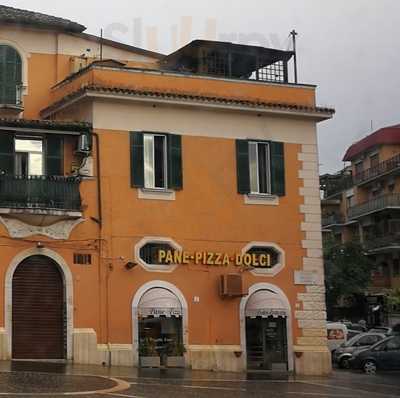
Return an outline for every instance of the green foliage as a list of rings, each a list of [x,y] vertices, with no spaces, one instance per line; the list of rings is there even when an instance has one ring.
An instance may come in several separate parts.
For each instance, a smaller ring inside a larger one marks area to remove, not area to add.
[[[156,343],[154,339],[155,338],[148,337],[144,337],[146,338],[141,339],[139,345],[139,352],[140,356],[146,356],[150,357],[153,356],[158,356],[158,354],[156,348]]]
[[[389,304],[394,307],[399,308],[400,308],[400,288],[396,288],[398,289],[394,289],[388,297],[387,299]]]
[[[370,283],[371,279],[371,273],[374,265],[365,253],[360,245],[356,243],[350,242],[348,243],[339,245],[330,243],[326,244],[324,250],[325,283],[326,285],[327,303],[328,307],[335,306],[340,298],[344,297],[348,298],[363,294]]]

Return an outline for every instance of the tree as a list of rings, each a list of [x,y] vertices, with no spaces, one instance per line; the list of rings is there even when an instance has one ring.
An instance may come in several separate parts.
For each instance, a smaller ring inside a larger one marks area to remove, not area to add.
[[[339,245],[330,243],[325,245],[324,252],[325,283],[326,287],[326,292],[328,315],[337,304],[339,299],[344,298],[356,301],[357,297],[364,294],[371,281],[371,272],[373,269],[373,264],[363,250],[360,244],[352,242]]]

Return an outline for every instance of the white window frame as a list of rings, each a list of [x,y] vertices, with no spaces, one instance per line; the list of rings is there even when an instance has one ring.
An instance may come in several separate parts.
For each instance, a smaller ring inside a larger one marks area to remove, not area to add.
[[[276,275],[282,271],[285,267],[286,263],[285,262],[285,252],[280,246],[275,243],[271,242],[257,241],[252,241],[247,244],[242,250],[243,255],[247,253],[251,248],[256,247],[260,247],[271,248],[275,249],[279,256],[279,260],[277,264],[276,264],[270,268],[253,268],[250,272],[254,275],[272,277]]]
[[[272,196],[271,189],[272,189],[271,184],[271,161],[270,146],[269,142],[257,141],[249,141],[249,154],[250,186],[250,195],[265,196]],[[258,148],[259,144],[265,145],[267,148],[266,152],[267,156],[266,163],[268,169],[267,172],[267,192],[260,192],[260,174]],[[256,149],[255,155],[256,169],[256,181],[252,181],[251,168],[251,151],[250,149],[253,144]],[[252,188],[254,182],[256,182],[257,187],[257,191],[254,191]]]
[[[15,136],[14,139],[14,151],[15,163],[17,160],[17,156],[15,156],[19,153],[27,153],[28,155],[28,176],[35,175],[33,176],[40,175],[45,175],[45,151],[44,147],[45,143],[43,138],[42,137],[32,136],[27,136],[23,137],[19,136]],[[28,150],[17,150],[16,145],[17,145],[17,141],[41,141],[42,145],[42,150],[40,151]],[[41,155],[41,174],[34,174],[30,173],[30,162],[31,164],[30,154],[39,155]]]
[[[164,191],[168,190],[168,160],[167,137],[165,134],[149,133],[144,133],[143,153],[144,167],[144,189],[147,190]],[[154,137],[158,137],[163,137],[164,141],[164,166],[164,187],[155,187],[155,158],[154,141]],[[146,159],[146,137],[151,137],[152,165],[151,164],[152,172],[150,176],[150,181],[148,181],[148,173],[146,173],[146,161],[149,159]]]
[[[150,236],[144,237],[135,245],[135,258],[138,264],[143,268],[148,271],[153,272],[173,272],[178,266],[178,264],[148,264],[141,258],[140,253],[140,249],[148,243],[152,243],[169,244],[174,250],[178,251],[182,251],[182,246],[181,246],[171,238],[167,237],[159,237]]]

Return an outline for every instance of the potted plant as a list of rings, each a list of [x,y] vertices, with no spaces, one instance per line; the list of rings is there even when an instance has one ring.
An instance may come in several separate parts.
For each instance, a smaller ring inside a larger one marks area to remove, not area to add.
[[[181,368],[185,367],[185,359],[184,355],[186,351],[186,349],[183,343],[174,342],[170,347],[168,351],[167,364],[168,367],[181,367]]]
[[[154,339],[150,337],[145,338],[140,340],[139,349],[140,367],[160,367],[160,357],[156,349],[156,344]]]

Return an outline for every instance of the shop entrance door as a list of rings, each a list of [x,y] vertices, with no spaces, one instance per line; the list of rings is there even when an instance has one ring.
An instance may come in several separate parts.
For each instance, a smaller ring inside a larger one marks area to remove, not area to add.
[[[248,369],[257,370],[277,370],[288,371],[287,344],[286,317],[274,317],[270,316],[265,318],[261,317],[246,317],[246,337],[247,365]]]
[[[168,367],[177,367],[184,366],[183,356],[184,352],[182,337],[182,317],[170,317],[162,316],[156,317],[150,316],[139,320],[139,350],[141,366],[148,367],[155,367],[159,366]],[[178,361],[180,357],[182,360]]]

